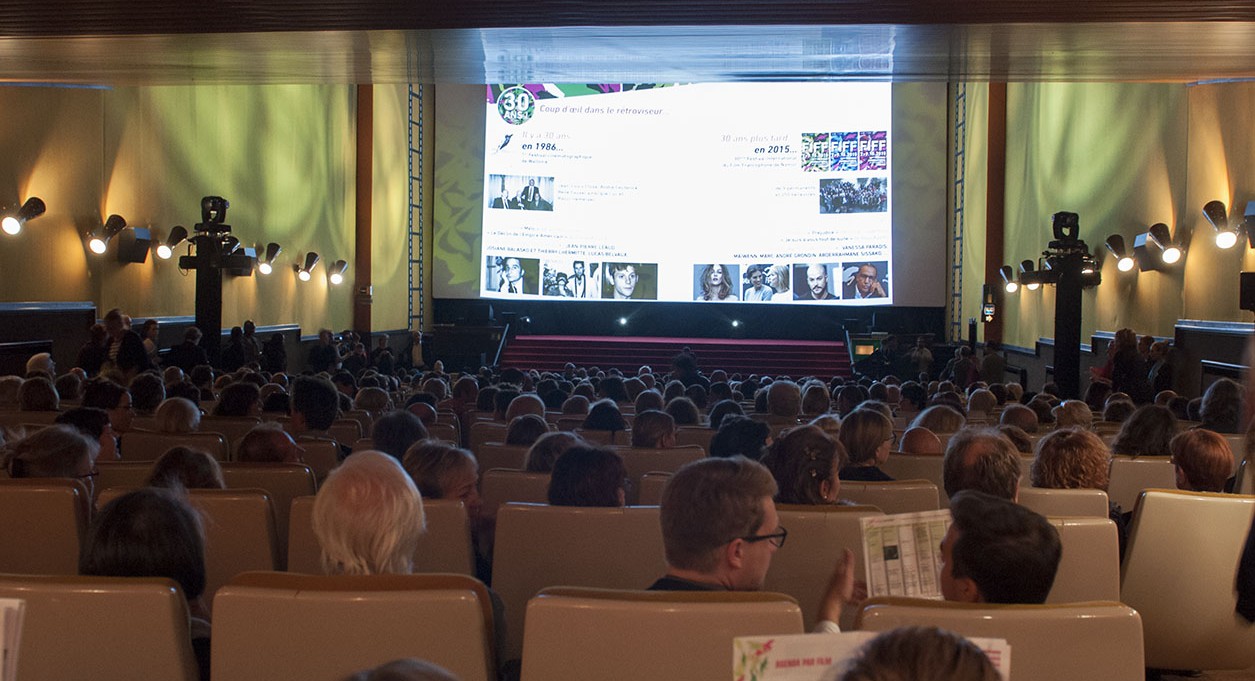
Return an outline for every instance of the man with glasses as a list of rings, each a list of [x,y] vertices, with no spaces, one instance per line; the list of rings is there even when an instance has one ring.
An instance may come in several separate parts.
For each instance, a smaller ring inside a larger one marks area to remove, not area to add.
[[[667,483],[661,504],[660,517],[668,571],[648,589],[664,591],[756,591],[762,589],[774,552],[785,544],[789,532],[780,524],[774,501],[777,486],[770,472],[760,464],[740,456],[729,458],[706,458],[684,465]],[[820,605],[817,632],[836,632],[842,607],[855,599],[853,553],[847,549],[835,568],[826,594]]]

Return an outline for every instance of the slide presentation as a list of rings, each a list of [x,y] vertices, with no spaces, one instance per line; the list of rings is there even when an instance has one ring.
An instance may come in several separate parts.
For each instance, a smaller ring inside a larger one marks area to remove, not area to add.
[[[892,91],[889,83],[845,83],[519,85],[486,87],[480,291],[482,298],[611,300],[812,305],[884,305],[893,303],[892,204]]]

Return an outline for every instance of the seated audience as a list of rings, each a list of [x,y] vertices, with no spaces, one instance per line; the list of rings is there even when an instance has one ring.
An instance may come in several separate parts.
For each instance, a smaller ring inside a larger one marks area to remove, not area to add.
[[[219,393],[219,400],[212,415],[222,417],[260,417],[262,406],[260,395],[260,389],[252,383],[240,381],[227,386]]]
[[[920,455],[942,455],[944,451],[940,439],[927,428],[914,427],[906,430],[903,435],[899,450],[904,453]]]
[[[1239,432],[1242,413],[1243,389],[1237,382],[1222,377],[1210,385],[1205,392],[1199,407],[1199,417],[1202,427],[1219,433],[1232,434]]]
[[[952,406],[938,404],[926,408],[917,415],[914,420],[909,423],[910,427],[923,427],[936,434],[957,432],[965,423],[965,418],[962,412]]]
[[[79,573],[83,575],[122,577],[164,577],[176,581],[189,605],[192,645],[201,681],[209,680],[210,638],[209,610],[203,597],[206,581],[204,536],[198,514],[184,499],[166,489],[145,488],[124,495],[106,504],[92,520],[80,555]]]
[[[158,406],[166,397],[165,385],[162,379],[154,373],[146,372],[138,375],[131,381],[128,387],[132,398],[132,405],[136,413],[143,416],[152,416]]]
[[[1021,429],[1012,425],[1001,425],[997,427],[997,431],[1009,440],[1014,446],[1017,452],[1023,455],[1032,455],[1034,452],[1034,443],[1030,436]]]
[[[668,414],[658,410],[648,410],[636,414],[633,425],[631,443],[632,447],[643,448],[669,448],[676,446],[676,427],[674,419]]]
[[[71,372],[58,377],[55,382],[54,386],[61,401],[72,402],[77,402],[81,400],[82,394],[83,379],[76,373]]]
[[[304,449],[298,445],[294,439],[276,423],[264,423],[251,429],[237,444],[235,450],[235,461],[243,463],[304,463]]]
[[[524,470],[528,472],[547,473],[552,471],[554,463],[561,454],[573,447],[585,445],[585,441],[571,432],[550,432],[538,438],[528,451],[525,459]]]
[[[611,449],[589,446],[574,446],[558,457],[553,467],[548,490],[549,505],[562,506],[619,507],[625,505],[626,493],[626,470],[622,457]]]
[[[109,418],[108,413],[100,409],[88,407],[80,407],[60,413],[54,421],[59,424],[70,425],[99,446],[98,461],[114,461],[119,458],[117,436],[112,429]]]
[[[581,427],[585,430],[596,431],[608,431],[613,432],[627,430],[627,424],[616,403],[608,399],[602,399],[593,404]]]
[[[831,407],[831,400],[828,391],[822,384],[816,383],[812,383],[804,389],[801,405],[801,413],[809,417],[814,417],[828,412]]]
[[[402,466],[425,499],[455,499],[463,502],[472,525],[478,523],[481,505],[478,489],[478,463],[471,452],[448,443],[435,440],[423,440],[412,445],[402,458]]]
[[[695,403],[687,397],[682,396],[669,400],[665,408],[665,412],[671,416],[677,426],[695,426],[700,425],[700,412]]]
[[[166,488],[178,490],[193,489],[226,489],[220,464],[208,453],[183,446],[176,446],[166,451],[154,462],[145,486]]]
[[[801,388],[795,383],[788,380],[778,380],[771,383],[767,389],[766,405],[769,423],[780,425],[796,423],[801,412]]]
[[[58,411],[60,399],[53,382],[42,376],[37,376],[25,379],[18,390],[18,410],[26,412]]]
[[[1091,428],[1093,419],[1093,412],[1085,402],[1078,400],[1065,400],[1051,410],[1059,429],[1077,427],[1085,429]]]
[[[730,399],[726,399],[718,402],[711,406],[708,412],[708,424],[711,429],[717,430],[720,424],[725,417],[729,415],[744,415],[744,411],[740,404]]]
[[[843,664],[839,681],[1001,681],[1001,677],[984,652],[977,646],[959,634],[934,627],[901,627],[880,634],[860,648],[855,657]]]
[[[842,422],[840,440],[848,456],[848,463],[840,469],[840,479],[850,481],[890,481],[894,479],[878,467],[887,460],[894,445],[893,422],[878,411],[859,408],[845,416]]]
[[[648,410],[656,410],[661,411],[665,408],[665,403],[660,392],[652,389],[641,391],[636,397],[634,403],[635,409],[635,413],[639,414]]]
[[[420,538],[426,529],[422,500],[414,483],[392,456],[368,450],[355,454],[330,473],[317,494],[312,513],[312,526],[321,548],[322,566],[328,574],[366,575],[375,574],[407,574],[413,571],[413,558]]]
[[[189,400],[181,397],[171,397],[161,401],[154,413],[155,426],[158,432],[180,434],[198,431],[201,421],[201,410]]]
[[[762,461],[775,479],[778,491],[775,499],[777,503],[790,504],[832,504],[837,502],[840,490],[839,472],[845,463],[846,455],[844,448],[838,440],[830,437],[817,427],[808,425],[792,429],[775,441]]]
[[[93,407],[105,410],[109,415],[112,428],[116,433],[123,434],[130,431],[134,415],[129,391],[120,385],[108,379],[100,378],[88,382],[85,388],[81,407]]]
[[[543,402],[540,398],[533,394],[521,394],[511,400],[504,413],[503,422],[510,423],[517,417],[530,414],[538,416],[543,419],[545,412],[545,407]]]
[[[360,389],[354,399],[354,409],[367,412],[371,414],[380,414],[392,409],[392,402],[387,392],[380,387],[366,387]]]
[[[1053,585],[1062,553],[1058,532],[1045,518],[1013,502],[972,490],[965,490],[952,496],[950,506],[952,523],[941,543],[941,590],[945,600],[976,603],[1039,604],[1044,603]]]
[[[541,436],[549,432],[549,425],[543,417],[535,414],[524,414],[513,418],[509,423],[504,444],[518,446],[530,446]]]
[[[81,480],[86,486],[90,496],[94,492],[95,477],[99,474],[95,464],[99,450],[98,443],[81,434],[74,426],[57,424],[39,429],[22,438],[6,442],[0,454],[5,470],[10,478],[63,478]]]
[[[1132,415],[1137,408],[1131,400],[1119,399],[1117,400],[1108,400],[1103,410],[1103,421],[1111,423],[1123,423]]]
[[[1004,407],[999,420],[1000,425],[1017,427],[1028,434],[1035,434],[1038,430],[1038,417],[1036,412],[1027,406],[1016,403],[1009,403]]]
[[[371,432],[373,449],[383,452],[400,461],[410,446],[429,437],[427,428],[418,416],[407,410],[393,410],[379,417],[375,422]]]
[[[770,427],[765,423],[754,420],[748,417],[731,415],[724,418],[719,429],[712,438],[708,454],[712,457],[727,458],[737,456],[743,456],[756,461],[761,459],[770,440]]]
[[[943,461],[943,485],[945,494],[952,499],[962,490],[974,490],[1003,499],[1014,501],[1018,498],[1019,481],[1021,473],[1020,457],[1011,441],[995,430],[984,428],[964,428],[950,438]]]
[[[1169,448],[1175,468],[1177,489],[1204,492],[1225,492],[1227,483],[1234,470],[1234,457],[1228,442],[1223,436],[1206,429],[1198,428],[1182,432],[1171,439]]]
[[[1112,454],[1132,456],[1167,456],[1169,452],[1169,443],[1178,430],[1178,420],[1167,407],[1153,404],[1140,407],[1124,422],[1112,442],[1111,448]]]
[[[1038,443],[1036,455],[1030,470],[1030,479],[1034,487],[1060,489],[1107,489],[1109,478],[1110,458],[1107,447],[1097,435],[1089,431],[1074,427],[1059,429],[1047,435]]]

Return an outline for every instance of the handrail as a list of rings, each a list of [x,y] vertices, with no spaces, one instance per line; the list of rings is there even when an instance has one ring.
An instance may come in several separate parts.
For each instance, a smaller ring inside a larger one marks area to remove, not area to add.
[[[504,329],[491,365],[495,369],[499,368],[500,358],[503,353],[510,335],[511,322],[507,321]]]

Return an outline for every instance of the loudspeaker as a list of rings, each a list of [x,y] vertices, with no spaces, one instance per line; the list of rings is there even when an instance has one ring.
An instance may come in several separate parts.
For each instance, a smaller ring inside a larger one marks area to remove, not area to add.
[[[121,230],[116,239],[118,243],[117,248],[118,261],[124,263],[144,263],[152,246],[151,230],[144,228],[130,228]]]
[[[1241,309],[1255,312],[1255,272],[1240,272],[1240,307]]]

